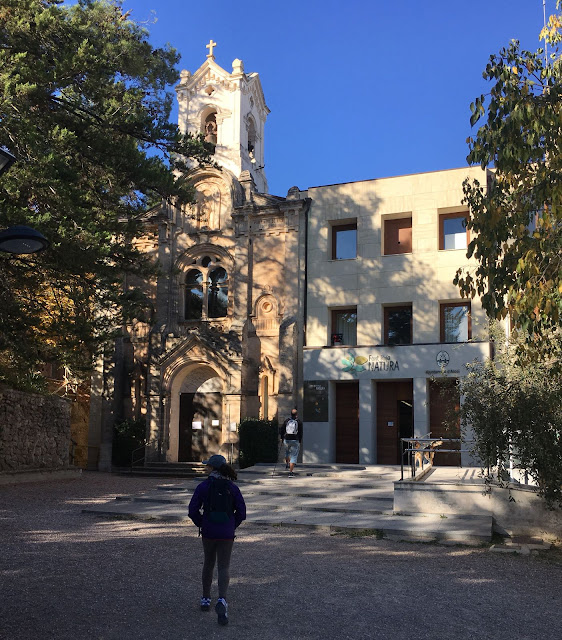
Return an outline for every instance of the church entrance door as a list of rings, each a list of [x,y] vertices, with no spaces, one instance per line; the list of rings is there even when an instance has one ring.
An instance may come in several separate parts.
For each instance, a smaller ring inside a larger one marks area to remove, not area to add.
[[[196,462],[201,461],[218,452],[221,438],[222,396],[221,392],[198,392],[194,393],[181,393],[180,398],[179,441],[178,462]]]

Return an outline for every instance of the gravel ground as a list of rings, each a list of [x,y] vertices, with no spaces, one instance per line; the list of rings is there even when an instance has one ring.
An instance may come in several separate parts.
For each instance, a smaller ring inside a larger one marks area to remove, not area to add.
[[[231,568],[229,626],[219,627],[214,612],[199,612],[202,551],[195,526],[102,519],[81,513],[82,506],[149,489],[167,481],[159,479],[129,478],[89,472],[76,480],[0,487],[0,527],[2,546],[0,561],[0,639],[7,640],[85,639],[90,640],[182,640],[196,637],[250,639],[372,639],[413,640],[436,639],[552,640],[560,638],[562,555],[557,550],[536,556],[493,554],[485,548],[469,548],[395,542],[367,537],[349,537],[304,529],[242,525],[235,544]]]

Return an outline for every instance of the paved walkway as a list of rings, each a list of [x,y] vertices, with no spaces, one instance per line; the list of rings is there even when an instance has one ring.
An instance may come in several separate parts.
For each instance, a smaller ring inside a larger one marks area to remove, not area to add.
[[[230,596],[230,625],[218,627],[215,614],[198,611],[202,557],[201,542],[194,527],[179,522],[108,520],[81,513],[85,507],[106,502],[113,497],[153,491],[162,481],[86,472],[80,480],[0,487],[0,525],[2,549],[0,556],[0,637],[4,640],[183,640],[225,638],[240,640],[323,640],[327,638],[362,640],[482,640],[557,640],[560,636],[562,556],[556,551],[530,556],[494,554],[484,547],[453,547],[408,543],[304,528],[242,525],[234,547]]]
[[[393,482],[400,479],[400,466],[377,466],[299,465],[297,475],[290,479],[282,466],[258,465],[240,472],[239,480],[247,505],[249,523],[282,526],[298,526],[336,531],[358,532],[368,530],[382,537],[406,540],[436,540],[453,543],[478,544],[489,542],[492,536],[492,518],[483,515],[397,514],[393,511]],[[199,480],[183,480],[174,484],[167,480],[155,490],[143,494],[126,496],[84,509],[88,513],[148,520],[187,521],[187,505]]]

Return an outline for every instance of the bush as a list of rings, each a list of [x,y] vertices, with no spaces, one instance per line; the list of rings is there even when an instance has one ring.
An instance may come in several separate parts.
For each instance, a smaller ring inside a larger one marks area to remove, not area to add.
[[[468,375],[460,380],[459,386],[463,401],[460,411],[461,421],[465,435],[474,435],[474,452],[488,470],[485,476],[489,480],[503,480],[509,476],[510,464],[527,471],[538,487],[538,492],[544,499],[549,508],[562,507],[562,387],[562,380],[554,362],[521,362],[515,357],[519,344],[516,339],[507,342],[504,335],[500,335],[495,342],[497,348],[496,359],[468,364]],[[559,340],[559,335],[552,335],[552,341]]]
[[[240,468],[244,468],[252,466],[257,463],[270,463],[277,462],[279,437],[278,434],[278,424],[276,420],[272,421],[268,420],[253,418],[244,418],[241,422],[239,426]]]
[[[129,466],[131,463],[131,455],[134,450],[146,444],[146,421],[142,420],[125,420],[114,425],[113,434],[112,463],[116,466]],[[143,455],[138,451],[138,458]]]

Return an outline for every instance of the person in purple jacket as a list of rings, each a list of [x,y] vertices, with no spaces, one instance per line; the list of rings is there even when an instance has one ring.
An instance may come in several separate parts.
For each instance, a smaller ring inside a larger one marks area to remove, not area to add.
[[[223,456],[217,454],[204,461],[209,477],[198,485],[190,501],[188,515],[200,530],[204,553],[204,561],[202,573],[202,584],[201,611],[209,611],[211,603],[211,589],[215,562],[218,566],[218,590],[219,596],[215,607],[220,625],[228,624],[228,607],[226,599],[230,576],[230,561],[236,529],[246,517],[246,505],[240,490],[232,481],[237,479],[236,471],[228,464]]]

